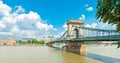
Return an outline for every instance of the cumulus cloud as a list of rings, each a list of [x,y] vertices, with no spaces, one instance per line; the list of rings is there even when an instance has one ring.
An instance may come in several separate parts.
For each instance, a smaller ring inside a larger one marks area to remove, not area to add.
[[[1,1],[0,2],[0,10],[1,8],[0,13],[0,18],[1,16],[0,23],[0,36],[6,35],[10,35],[14,37],[20,38],[27,37],[39,37],[43,36],[47,34],[47,35],[49,34],[51,30],[56,31],[57,29],[58,28],[54,28],[54,26],[50,24],[48,25],[47,23],[43,23],[43,21],[38,13],[33,11],[29,11],[29,13],[25,13],[25,9],[23,8],[21,7],[23,6],[15,6],[15,10],[12,10],[11,7],[5,4]]]
[[[90,27],[91,29],[91,25],[90,24],[86,24],[85,27]]]
[[[102,22],[98,24],[100,26],[97,26],[98,28],[103,29],[109,29],[113,30],[114,29],[115,31],[116,27],[117,26],[106,23],[102,23]]]
[[[66,22],[63,26],[64,29],[67,30],[67,25]]]
[[[14,12],[18,14],[24,12],[26,11],[24,10],[26,9],[22,8],[22,6],[15,6],[16,9],[18,9]]]
[[[94,10],[93,9],[93,7],[89,7],[85,10],[90,11]]]
[[[12,9],[10,9],[12,8],[7,5],[2,3],[4,2],[0,1],[0,15],[3,16],[8,16],[10,13]]]
[[[0,35],[12,35],[12,33],[10,32],[0,32]]]
[[[96,28],[97,24],[95,23],[91,23],[93,24],[86,24],[85,27],[94,28]]]
[[[48,29],[57,30],[57,29],[52,26],[54,25],[50,25],[39,22],[35,22],[37,23],[35,24],[37,28],[41,29],[50,30]]]
[[[85,4],[86,10],[89,11],[93,11],[93,7],[88,5],[89,4]]]
[[[0,20],[0,29],[3,28],[5,28],[7,26],[2,22]]]
[[[104,29],[111,29],[112,30],[116,28],[116,27],[117,26],[113,25],[106,23],[105,23],[99,22],[101,23],[97,23],[87,24],[83,26],[91,28]]]
[[[79,18],[79,20],[84,20],[85,19],[85,15],[83,13]]]

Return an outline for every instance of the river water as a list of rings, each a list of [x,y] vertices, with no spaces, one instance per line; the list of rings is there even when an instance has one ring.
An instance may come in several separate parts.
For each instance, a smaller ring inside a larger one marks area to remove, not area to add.
[[[90,45],[88,46],[87,47],[87,52],[86,56],[94,59],[97,60],[101,61],[105,63],[120,63],[120,48],[117,48],[117,45],[106,45],[108,46],[102,45]]]
[[[103,62],[107,63],[107,60],[106,62],[102,60],[105,60],[103,59],[109,60],[113,58],[116,59],[112,61],[118,61],[115,63],[119,63],[120,56],[119,51],[120,53],[120,49],[116,49],[113,51],[109,51],[106,49],[110,49],[112,50],[115,48],[112,48],[112,49],[108,47],[104,48],[104,50],[100,48],[102,48],[101,46],[97,47],[99,46],[95,47],[97,46],[87,46],[88,52],[86,55],[87,56],[83,56],[76,54],[75,54],[68,52],[64,52],[54,48],[52,48],[45,46],[12,46],[14,47],[6,46],[1,46],[0,49],[0,63],[105,63]],[[109,52],[105,52],[105,48],[106,50]],[[110,54],[114,53],[113,54],[113,55]],[[105,53],[107,54],[102,54]],[[113,63],[115,62],[110,62]],[[101,51],[103,52],[100,52]],[[101,53],[98,53],[99,52]],[[99,58],[100,57],[102,58]],[[116,60],[117,59],[119,60]]]

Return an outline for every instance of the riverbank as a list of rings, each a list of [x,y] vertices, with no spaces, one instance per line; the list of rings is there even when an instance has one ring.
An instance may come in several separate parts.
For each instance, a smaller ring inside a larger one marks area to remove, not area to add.
[[[0,45],[0,47],[9,47],[20,46],[44,46],[44,44],[17,44],[15,45]]]

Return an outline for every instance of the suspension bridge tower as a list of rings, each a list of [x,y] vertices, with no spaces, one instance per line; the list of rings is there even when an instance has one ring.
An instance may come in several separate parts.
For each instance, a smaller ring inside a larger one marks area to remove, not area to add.
[[[67,25],[68,29],[67,27],[68,30],[67,35],[67,39],[69,40],[75,38],[79,38],[83,36],[83,34],[82,29],[77,28],[83,25],[83,20],[68,20]]]
[[[64,43],[67,44],[61,49],[64,51],[68,51],[72,52],[79,53],[82,55],[84,55],[86,53],[86,49],[85,44],[83,41],[69,41],[73,39],[73,38],[77,39],[75,38],[79,38],[83,37],[83,30],[78,27],[81,27],[83,24],[83,20],[68,20],[67,23],[67,28],[68,26],[67,31],[67,40],[70,40]]]

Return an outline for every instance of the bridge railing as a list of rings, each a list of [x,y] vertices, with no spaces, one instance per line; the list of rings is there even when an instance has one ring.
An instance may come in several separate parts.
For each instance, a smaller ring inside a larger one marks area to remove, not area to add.
[[[113,35],[120,35],[120,33],[119,33],[115,30],[111,30],[103,29],[99,29],[87,27],[79,26],[80,27],[75,27],[83,30],[83,35],[84,33],[83,37],[94,37],[101,36],[105,36],[110,35],[108,36]]]
[[[75,41],[119,41],[120,39],[120,35],[112,35],[110,36],[101,36],[93,37],[89,37],[77,38],[72,39]]]

